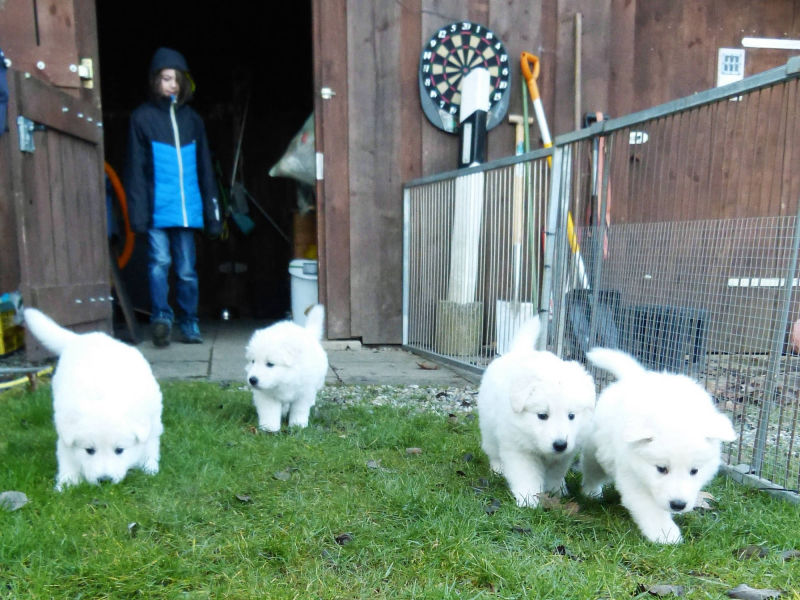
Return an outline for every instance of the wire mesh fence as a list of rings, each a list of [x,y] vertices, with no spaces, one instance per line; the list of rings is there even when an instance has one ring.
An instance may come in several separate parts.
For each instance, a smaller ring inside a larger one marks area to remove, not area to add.
[[[734,422],[739,438],[725,448],[728,471],[760,486],[796,493],[800,485],[800,300],[797,269],[800,223],[797,217],[800,177],[796,140],[800,138],[800,96],[798,89],[799,57],[786,65],[733,84],[618,119],[612,119],[555,139],[550,169],[546,153],[534,153],[460,173],[451,173],[411,183],[405,189],[405,346],[479,371],[506,349],[519,323],[538,311],[545,317],[547,347],[563,357],[583,361],[586,350],[597,345],[624,349],[649,368],[684,373],[699,381]],[[609,381],[597,372],[599,389]],[[514,186],[522,173],[523,187]]]

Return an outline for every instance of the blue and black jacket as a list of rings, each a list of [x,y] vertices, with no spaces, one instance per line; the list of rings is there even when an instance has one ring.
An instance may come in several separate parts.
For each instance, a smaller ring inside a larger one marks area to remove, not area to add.
[[[201,118],[190,106],[177,104],[174,99],[162,98],[141,104],[131,115],[125,176],[125,187],[131,226],[134,231],[143,232],[153,228],[179,227],[201,229],[205,227],[208,233],[217,236],[221,227],[217,187],[204,126]]]

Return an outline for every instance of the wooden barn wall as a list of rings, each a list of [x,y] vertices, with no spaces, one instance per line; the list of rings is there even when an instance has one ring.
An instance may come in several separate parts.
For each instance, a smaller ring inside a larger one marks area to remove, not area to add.
[[[399,343],[402,339],[402,186],[404,181],[456,168],[458,137],[441,132],[428,122],[420,107],[417,80],[418,59],[423,44],[442,25],[465,18],[481,22],[493,30],[504,43],[514,65],[509,113],[521,113],[522,99],[519,54],[524,50],[540,56],[542,69],[539,86],[552,135],[573,131],[577,115],[599,111],[614,118],[715,86],[718,47],[741,47],[742,36],[800,38],[800,4],[795,0],[752,1],[748,0],[569,0],[405,0],[401,3],[367,0],[335,0],[343,3],[347,22],[345,38],[338,42],[347,53],[347,134],[339,140],[341,151],[348,153],[349,224],[346,228],[325,226],[325,245],[350,252],[347,274],[338,273],[332,263],[319,279],[349,281],[349,298],[329,298],[332,303],[350,306],[349,329],[340,326],[332,337],[357,337],[365,343]],[[648,204],[620,193],[615,197],[614,218],[619,221],[650,218],[679,219],[693,214],[697,207],[690,202]],[[792,53],[785,51],[746,49],[746,75],[784,64]],[[488,160],[512,154],[514,145],[513,127],[503,124],[488,133]],[[581,60],[576,62],[576,14],[581,14]],[[757,210],[727,207],[720,216]],[[759,200],[760,209],[774,209],[769,200]],[[538,132],[532,127],[532,147],[538,147]],[[575,73],[580,68],[580,86],[575,86]],[[348,293],[341,284],[334,293]],[[326,171],[326,179],[339,175]]]

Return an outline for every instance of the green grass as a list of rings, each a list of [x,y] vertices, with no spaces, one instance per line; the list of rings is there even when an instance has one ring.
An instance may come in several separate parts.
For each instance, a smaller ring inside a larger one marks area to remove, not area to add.
[[[367,403],[342,405],[330,399],[349,394],[348,388],[327,388],[307,429],[268,435],[254,432],[255,414],[249,394],[236,388],[204,383],[164,383],[164,428],[160,474],[151,477],[134,470],[120,485],[79,485],[60,493],[54,492],[55,443],[48,386],[33,393],[17,388],[0,396],[0,489],[25,491],[31,502],[15,512],[0,511],[0,598],[617,598],[648,597],[640,586],[667,584],[685,586],[685,598],[724,598],[724,592],[740,584],[786,590],[784,597],[799,598],[800,560],[783,562],[779,552],[800,546],[798,507],[717,477],[710,489],[717,499],[715,510],[688,514],[679,521],[687,542],[672,548],[646,543],[613,497],[600,503],[575,495],[580,511],[519,509],[501,479],[490,474],[480,443],[477,420],[470,415],[445,416]],[[754,543],[770,550],[765,558],[741,560],[733,552]],[[485,510],[495,499],[501,504],[492,515]],[[577,489],[576,475],[570,475],[570,489]],[[411,446],[422,449],[420,455],[405,452]]]

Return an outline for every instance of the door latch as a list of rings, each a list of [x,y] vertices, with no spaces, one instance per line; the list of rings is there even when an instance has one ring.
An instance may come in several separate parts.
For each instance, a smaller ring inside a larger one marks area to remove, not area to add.
[[[323,100],[328,100],[330,99],[337,94],[333,91],[330,87],[322,87],[320,91],[320,94]]]

